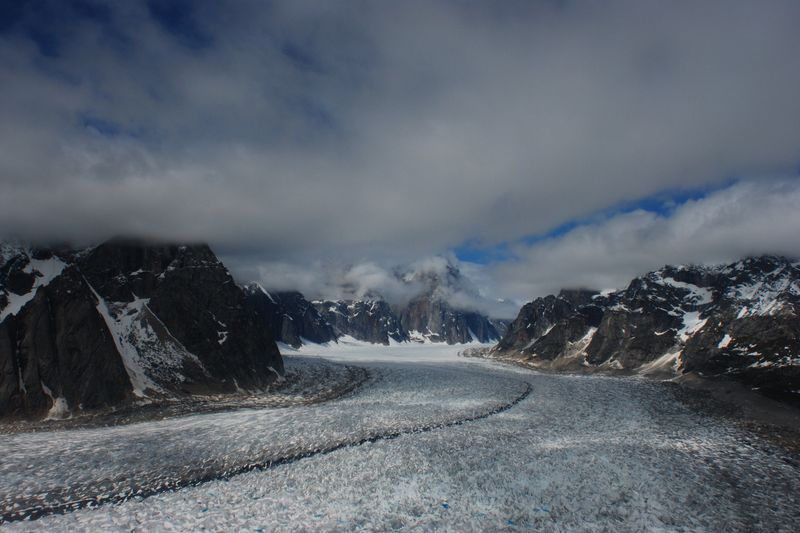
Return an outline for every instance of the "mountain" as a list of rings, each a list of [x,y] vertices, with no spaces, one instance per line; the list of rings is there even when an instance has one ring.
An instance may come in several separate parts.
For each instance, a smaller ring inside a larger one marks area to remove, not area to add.
[[[412,339],[453,344],[477,341],[485,343],[498,340],[500,335],[494,323],[487,317],[470,307],[481,299],[477,290],[453,263],[443,258],[439,260],[411,270],[402,277],[404,282],[423,287],[422,292],[415,297],[399,311],[401,324]]]
[[[390,341],[403,342],[410,340],[408,334],[403,328],[398,317],[389,304],[382,300],[345,300],[343,301],[315,301],[314,305],[321,314],[332,326],[337,336],[348,336],[371,343],[389,345]]]
[[[225,392],[265,387],[284,371],[281,356],[264,323],[266,319],[248,303],[247,297],[207,245],[168,245],[116,239],[87,249],[41,249],[4,245],[0,250],[0,405],[0,415],[61,416],[68,413],[114,406],[125,402],[172,397],[194,393]]]
[[[728,376],[774,395],[798,396],[800,384],[800,264],[782,257],[765,256],[744,259],[728,265],[708,266],[668,266],[635,279],[623,290],[600,293],[588,291],[563,291],[557,296],[538,298],[524,306],[506,334],[492,350],[494,356],[515,358],[543,368],[596,369],[629,371],[666,376],[692,372],[707,376]]]
[[[319,344],[334,341],[338,337],[333,328],[314,306],[300,292],[292,291],[270,293],[256,283],[250,283],[243,287],[249,303],[261,313],[266,318],[266,328],[272,333],[275,340],[297,348],[307,341]]]
[[[397,281],[407,288],[406,292],[414,295],[408,302],[390,305],[380,294],[373,292],[354,299],[314,301],[314,305],[322,316],[333,328],[337,336],[350,336],[363,341],[382,344],[411,341],[424,342],[443,342],[454,344],[477,341],[486,343],[499,339],[506,326],[506,321],[490,319],[472,308],[480,299],[479,294],[453,263],[444,258],[436,258],[423,264],[414,265],[405,272],[396,272]]]
[[[477,312],[455,308],[445,300],[432,297],[428,293],[415,298],[402,309],[400,316],[401,323],[411,339],[420,341],[443,342],[450,344],[468,343],[475,341],[484,343],[498,340],[500,336],[493,322],[487,317]]]

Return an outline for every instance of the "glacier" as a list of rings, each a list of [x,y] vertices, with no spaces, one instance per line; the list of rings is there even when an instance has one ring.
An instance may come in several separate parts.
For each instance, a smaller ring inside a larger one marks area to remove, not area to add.
[[[545,374],[496,362],[459,357],[459,347],[436,344],[376,346],[349,340],[328,346],[307,345],[284,353],[285,359],[318,357],[367,369],[370,377],[357,389],[337,399],[319,404],[198,414],[115,427],[0,434],[0,510],[5,517],[28,510],[31,521],[8,521],[2,527],[11,531],[56,530],[110,531],[149,530],[422,530],[667,531],[750,530],[792,531],[800,519],[800,467],[787,452],[758,436],[697,411],[678,400],[674,386],[650,380],[606,376]]]

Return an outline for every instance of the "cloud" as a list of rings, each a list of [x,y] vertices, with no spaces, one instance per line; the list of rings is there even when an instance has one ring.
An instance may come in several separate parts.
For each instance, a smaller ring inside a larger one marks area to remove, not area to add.
[[[522,301],[557,292],[561,288],[588,288],[599,289],[624,287],[634,277],[667,264],[708,263],[722,263],[748,256],[768,253],[800,258],[800,242],[796,237],[800,222],[800,179],[738,183],[701,199],[687,201],[667,216],[641,210],[617,214],[604,220],[578,227],[562,236],[539,242],[531,246],[519,244],[513,248],[518,260],[489,266],[487,279],[493,280],[495,293]]]
[[[172,10],[150,11],[145,4],[110,4],[104,17],[89,17],[75,10],[41,28],[41,14],[26,14],[40,38],[15,26],[5,31],[0,46],[4,95],[0,110],[3,145],[0,223],[6,232],[92,236],[136,232],[248,245],[254,241],[277,250],[392,247],[431,251],[476,237],[493,242],[537,232],[581,214],[666,188],[701,184],[730,175],[796,164],[800,127],[797,17],[800,9],[795,2],[722,2],[619,2],[522,5],[411,2],[379,7],[353,3],[336,10],[319,3],[185,3]],[[87,115],[113,126],[116,135],[104,135],[81,119]],[[49,36],[51,52],[43,55],[41,35]]]
[[[517,304],[500,301],[483,292],[475,280],[481,280],[484,270],[477,265],[459,261],[454,255],[425,257],[404,265],[383,265],[370,261],[347,265],[343,264],[315,262],[304,265],[276,262],[260,263],[256,269],[251,271],[245,270],[235,263],[231,263],[238,279],[256,279],[268,290],[277,291],[298,290],[311,300],[321,299],[325,300],[382,299],[393,305],[405,305],[413,298],[434,289],[434,295],[457,309],[478,311],[494,317],[511,318],[518,310]]]
[[[668,189],[703,187],[737,175],[754,180],[795,168],[800,157],[800,69],[798,64],[800,4],[792,0],[746,1],[474,2],[327,3],[306,1],[271,3],[244,0],[236,2],[29,2],[6,13],[0,28],[0,236],[93,241],[119,234],[208,241],[241,271],[258,278],[259,265],[285,265],[285,279],[301,276],[315,261],[389,266],[436,254],[468,241],[489,245],[540,233],[576,218]]]
[[[349,267],[339,275],[336,284],[342,297],[350,299],[359,299],[380,297],[394,303],[405,301],[420,293],[423,287],[415,283],[404,283],[397,274],[372,262],[366,262]]]

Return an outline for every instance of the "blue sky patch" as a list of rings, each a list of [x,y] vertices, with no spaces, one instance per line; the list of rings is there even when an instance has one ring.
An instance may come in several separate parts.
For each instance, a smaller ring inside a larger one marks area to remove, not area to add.
[[[516,241],[506,242],[491,246],[484,246],[477,240],[470,240],[460,245],[453,250],[459,260],[473,263],[484,264],[509,261],[516,258],[510,248],[515,244],[525,244],[531,246],[544,241],[560,238],[578,227],[596,225],[616,216],[640,210],[647,211],[666,218],[671,217],[677,208],[689,202],[703,199],[714,193],[730,187],[738,182],[738,178],[730,178],[717,183],[698,188],[686,189],[671,189],[632,201],[622,203],[586,216],[573,219],[552,228],[546,232],[528,235]]]
[[[192,1],[184,0],[152,0],[147,3],[149,13],[163,29],[187,47],[194,49],[202,49],[211,46],[213,42],[212,36],[202,29],[197,22],[194,14]]]

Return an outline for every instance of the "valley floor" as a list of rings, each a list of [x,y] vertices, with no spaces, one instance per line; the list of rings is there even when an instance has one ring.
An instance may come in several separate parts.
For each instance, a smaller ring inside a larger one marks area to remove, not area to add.
[[[677,398],[675,387],[635,378],[541,374],[484,360],[457,357],[458,347],[435,345],[380,347],[345,343],[318,351],[327,359],[366,369],[370,378],[344,397],[320,404],[206,413],[114,427],[0,435],[0,511],[6,515],[69,507],[70,502],[117,499],[137,490],[152,496],[56,514],[45,514],[35,520],[5,523],[9,530],[295,530],[434,530],[659,531],[794,531],[800,520],[800,469],[791,455],[761,437],[691,409]],[[286,358],[316,356],[317,349],[286,353]],[[195,479],[199,484],[164,492]]]

